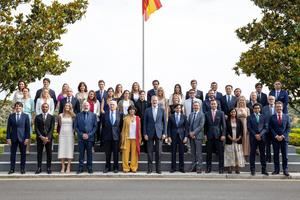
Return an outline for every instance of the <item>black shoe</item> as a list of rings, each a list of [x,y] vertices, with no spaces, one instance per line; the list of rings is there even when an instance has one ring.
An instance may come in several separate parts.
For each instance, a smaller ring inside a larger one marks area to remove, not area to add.
[[[151,174],[152,172],[151,168],[150,170],[149,168],[147,171],[147,174]]]
[[[120,171],[118,169],[114,169],[114,173],[118,173]]]
[[[25,174],[26,173],[24,169],[21,169],[20,173],[23,174]]]
[[[183,169],[179,170],[181,173],[185,173],[185,171],[186,170]]]
[[[255,176],[256,172],[255,174],[255,171],[251,171],[251,175],[254,176]]]
[[[286,176],[290,176],[290,175],[288,171],[283,171],[283,174]]]
[[[267,158],[266,160],[269,164],[270,163],[272,162],[271,158]]]
[[[273,170],[272,175],[278,175],[280,173],[278,171],[274,171]]]
[[[219,171],[219,174],[223,174],[224,172],[223,168],[222,170],[221,168]]]
[[[156,170],[157,175],[158,174],[162,174],[161,170]]]
[[[197,174],[201,174],[202,172],[202,170],[201,169],[197,169],[196,172]]]
[[[207,173],[211,173],[211,169],[209,168],[204,172]]]
[[[111,170],[109,168],[105,168],[103,171],[103,173],[107,173]]]
[[[88,173],[91,174],[93,174],[93,170],[92,169],[88,169]]]
[[[261,175],[262,174],[268,176],[269,176],[269,173],[265,171],[262,171]]]
[[[190,172],[196,172],[196,167],[192,167],[194,168],[191,168]]]
[[[14,169],[10,169],[8,173],[8,174],[12,174],[16,172],[15,171]]]
[[[47,174],[52,174],[52,172],[50,168],[47,169]]]
[[[172,169],[171,168],[170,173],[173,173],[177,170]]]
[[[38,168],[35,173],[36,174],[40,174],[42,172],[41,168]]]
[[[84,170],[80,169],[75,173],[80,174],[84,172],[82,171]]]

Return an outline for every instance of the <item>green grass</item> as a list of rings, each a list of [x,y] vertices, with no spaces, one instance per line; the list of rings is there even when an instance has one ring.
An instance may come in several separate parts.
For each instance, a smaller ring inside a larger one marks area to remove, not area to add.
[[[4,151],[4,146],[2,145],[0,145],[0,153],[1,155]]]
[[[296,153],[299,154],[300,154],[300,147],[296,147]]]

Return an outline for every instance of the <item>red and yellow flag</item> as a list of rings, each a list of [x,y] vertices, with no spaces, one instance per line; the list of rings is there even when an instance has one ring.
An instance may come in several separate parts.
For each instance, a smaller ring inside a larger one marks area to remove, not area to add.
[[[161,0],[143,0],[143,12],[144,20],[147,21],[152,13],[154,13],[154,12],[162,7],[162,5],[160,1]]]

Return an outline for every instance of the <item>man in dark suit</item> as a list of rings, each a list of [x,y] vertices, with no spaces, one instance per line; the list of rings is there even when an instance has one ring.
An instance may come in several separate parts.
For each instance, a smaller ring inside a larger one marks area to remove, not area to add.
[[[247,122],[247,126],[250,137],[250,167],[251,175],[254,176],[255,174],[255,159],[257,146],[259,149],[260,155],[261,169],[261,173],[268,176],[268,172],[266,170],[265,148],[265,135],[267,131],[268,121],[267,123],[266,117],[262,114],[260,114],[261,109],[261,105],[257,103],[253,105],[253,113],[248,117]]]
[[[159,85],[159,81],[158,80],[154,80],[152,81],[153,89],[149,90],[147,93],[147,97],[148,107],[151,107],[151,97],[155,95],[157,95],[157,93]]]
[[[11,154],[10,157],[10,169],[8,173],[9,174],[11,174],[15,172],[16,153],[18,145],[21,155],[21,161],[20,170],[21,174],[25,174],[26,152],[26,147],[29,141],[30,135],[30,127],[29,116],[26,114],[22,112],[23,108],[23,104],[20,102],[16,102],[14,106],[15,113],[10,114],[8,118],[7,127],[7,134],[6,138],[7,140],[7,144],[10,145]]]
[[[279,101],[275,103],[276,114],[272,115],[272,116],[269,123],[271,133],[272,133],[273,142],[274,162],[274,170],[272,173],[273,175],[278,174],[280,173],[279,151],[281,151],[282,157],[282,161],[283,173],[285,176],[289,176],[288,169],[288,145],[290,129],[290,119],[288,115],[283,113],[283,102]]]
[[[197,99],[201,99],[202,103],[203,101],[203,93],[202,91],[197,89],[197,80],[193,79],[195,80],[191,80],[191,84],[190,82],[192,88],[190,89],[193,89],[195,92],[195,98]],[[189,99],[190,98],[189,94],[190,90],[186,92],[186,99]]]
[[[180,104],[176,104],[178,105],[174,105],[175,113],[169,116],[168,124],[167,129],[168,138],[171,143],[172,153],[171,168],[170,172],[173,173],[176,171],[176,160],[177,144],[179,148],[179,171],[183,173],[185,173],[184,166],[184,146],[187,142],[188,130],[188,124],[187,117],[183,114],[182,113],[182,105]]]
[[[119,158],[119,154],[120,136],[122,128],[123,120],[123,116],[120,112],[116,110],[117,108],[117,102],[115,101],[111,101],[110,104],[110,111],[105,113],[105,114],[102,120],[102,133],[101,135],[103,143],[104,141],[104,146],[106,158],[106,164],[103,173],[107,173],[107,172],[111,171],[111,155],[113,152],[113,167],[114,173],[118,173],[119,169],[119,163],[118,165]]]
[[[209,90],[208,93],[209,98],[204,100],[204,101],[202,105],[202,109],[203,113],[205,113],[211,110],[211,102],[212,100],[216,100],[217,104],[217,109],[220,110],[221,110],[221,102],[219,100],[215,99],[215,94],[214,90]]]
[[[224,147],[223,143],[225,140],[226,124],[225,119],[224,112],[217,110],[217,102],[216,100],[212,100],[211,99],[210,104],[211,109],[207,112],[205,114],[205,136],[207,141],[206,145],[207,153],[206,160],[207,166],[206,173],[210,173],[212,168],[212,153],[214,146],[218,154],[219,162],[219,173],[222,174],[224,173]]]
[[[275,81],[274,86],[274,90],[273,90],[268,94],[275,97],[276,102],[279,101],[281,101],[283,104],[283,112],[284,114],[288,114],[288,107],[287,109],[289,99],[288,92],[286,90],[282,90],[282,85],[280,81]]]
[[[191,172],[195,171],[198,173],[202,173],[202,145],[204,137],[204,132],[205,116],[201,111],[201,104],[198,102],[194,102],[193,105],[193,112],[190,114],[188,119],[189,123],[189,135],[191,147],[192,161],[192,165]]]
[[[79,174],[83,172],[84,160],[85,151],[87,154],[87,169],[89,174],[93,173],[92,161],[93,162],[92,152],[92,148],[95,140],[95,133],[97,129],[97,115],[89,111],[90,106],[88,102],[84,102],[83,105],[83,111],[77,114],[75,120],[75,131],[77,132],[79,151],[79,165],[77,173],[78,174]]]
[[[228,116],[229,115],[229,111],[236,106],[236,97],[232,95],[232,91],[233,89],[232,85],[227,85],[225,86],[226,96],[225,94],[222,98],[221,107],[222,105],[222,111],[224,112],[225,116]]]
[[[268,99],[268,105],[264,106],[262,110],[263,115],[265,116],[268,123],[269,125],[270,117],[276,113],[275,104],[275,97],[273,96],[269,96]],[[265,135],[266,137],[265,136],[266,142],[265,140],[266,148],[266,161],[270,163],[271,161],[271,151],[272,137],[272,133],[270,131],[269,126],[268,124],[268,129]]]
[[[49,174],[53,173],[51,171],[52,150],[52,142],[53,134],[55,123],[55,117],[48,113],[49,107],[48,103],[44,103],[43,105],[42,103],[42,112],[40,115],[36,116],[34,123],[37,143],[37,155],[38,167],[35,173],[36,174],[40,174],[42,170],[41,168],[42,164],[42,158],[44,146],[46,148],[47,158],[47,173]]]
[[[49,90],[49,94],[53,100],[56,108],[57,103],[57,99],[56,96],[55,91],[49,88],[50,83],[50,79],[48,78],[44,78],[43,81],[43,88],[42,88],[38,90],[37,91],[35,96],[34,103],[36,104],[38,98],[40,98],[42,93],[43,89],[47,89]]]
[[[211,85],[211,90],[212,90],[214,91],[214,95],[215,99],[219,101],[221,104],[222,96],[223,96],[222,93],[217,91],[218,87],[218,84],[216,82],[212,82]],[[209,99],[210,97],[208,93],[207,93],[205,97],[205,99]],[[221,105],[220,106],[221,108]]]
[[[68,88],[67,93],[67,97],[63,98],[60,102],[59,107],[59,114],[64,112],[63,111],[63,110],[66,104],[69,103],[72,105],[73,111],[76,115],[77,114],[80,112],[80,103],[78,99],[73,96],[73,92],[71,88]]]
[[[142,136],[143,134],[144,121],[143,118],[144,120],[144,115],[145,111],[148,106],[147,102],[145,98],[145,91],[143,90],[142,89],[139,93],[139,99],[134,103],[137,110],[136,113],[136,115],[140,117],[141,121],[141,128]],[[143,144],[143,145],[145,152],[147,152],[146,143],[143,136]]]
[[[148,158],[148,168],[147,172],[148,174],[152,173],[153,153],[153,147],[155,143],[155,154],[156,168],[156,172],[161,175],[161,161],[160,156],[161,158],[162,140],[164,140],[165,139],[167,130],[166,129],[166,117],[165,112],[162,108],[158,107],[158,97],[156,96],[152,96],[151,99],[151,107],[146,109],[144,117],[144,132],[143,130],[144,137],[147,142]]]
[[[102,103],[103,98],[105,103],[106,100],[108,95],[108,94],[106,90],[105,89],[105,84],[104,80],[99,80],[98,83],[99,90],[98,90],[95,92],[97,100],[98,100],[101,106]],[[98,122],[98,127],[96,133],[96,141],[100,141],[101,130],[102,126],[101,122],[102,116],[104,114],[100,114],[100,118],[99,118],[100,120]]]
[[[268,99],[266,94],[262,92],[263,85],[261,84],[263,83],[256,83],[255,86],[255,88],[257,96],[257,102],[261,104],[262,106],[263,107],[267,105],[268,105],[268,100],[266,99]]]

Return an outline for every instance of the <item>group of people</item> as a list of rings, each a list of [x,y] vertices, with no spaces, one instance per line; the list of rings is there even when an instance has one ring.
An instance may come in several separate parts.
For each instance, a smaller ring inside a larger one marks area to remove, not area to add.
[[[36,174],[41,173],[43,149],[45,148],[47,153],[47,173],[51,175],[53,133],[57,120],[57,130],[59,134],[58,151],[58,157],[61,161],[61,173],[70,173],[74,150],[74,133],[77,134],[79,150],[79,166],[77,170],[78,174],[84,172],[84,158],[87,154],[86,168],[88,173],[93,173],[93,146],[100,144],[104,147],[106,159],[104,173],[111,171],[119,173],[119,154],[121,150],[122,160],[122,169],[124,173],[137,172],[142,145],[147,153],[148,165],[147,173],[153,173],[153,152],[155,152],[155,172],[161,174],[161,152],[163,143],[171,144],[171,173],[178,171],[185,173],[184,158],[186,148],[192,153],[192,166],[190,171],[200,173],[205,169],[206,174],[212,172],[212,155],[214,151],[218,157],[218,171],[221,175],[226,167],[228,173],[240,173],[240,168],[245,166],[245,162],[249,160],[251,175],[255,175],[255,155],[260,154],[261,173],[267,176],[266,163],[271,161],[271,144],[273,148],[274,170],[271,174],[280,174],[279,154],[281,150],[283,174],[289,177],[287,151],[290,128],[290,121],[287,108],[288,102],[288,92],[282,89],[281,81],[275,81],[273,90],[267,95],[262,92],[262,83],[257,83],[248,101],[241,93],[241,88],[236,88],[233,92],[233,86],[225,85],[225,95],[218,91],[218,86],[216,82],[211,82],[211,88],[205,96],[202,91],[197,88],[197,80],[191,80],[191,89],[184,94],[179,83],[175,85],[174,90],[169,99],[165,98],[165,94],[157,79],[152,82],[153,88],[146,93],[142,90],[137,82],[133,83],[131,91],[123,89],[121,84],[116,85],[115,90],[111,87],[106,90],[104,80],[98,81],[99,91],[89,90],[84,82],[79,82],[78,91],[75,96],[68,84],[63,84],[61,93],[56,97],[55,91],[49,88],[50,82],[49,78],[43,78],[43,87],[37,91],[34,99],[30,97],[29,90],[24,81],[19,81],[18,88],[14,95],[14,112],[8,117],[7,132],[7,142],[11,147],[11,165],[9,175],[15,172],[16,153],[18,145],[21,153],[21,173],[25,174],[26,153],[29,153],[30,137],[34,126],[37,142],[37,167]],[[206,168],[204,168],[202,158],[202,145],[206,143]],[[177,148],[179,155],[179,168],[177,169],[176,160]],[[113,154],[113,163],[110,162]]]

